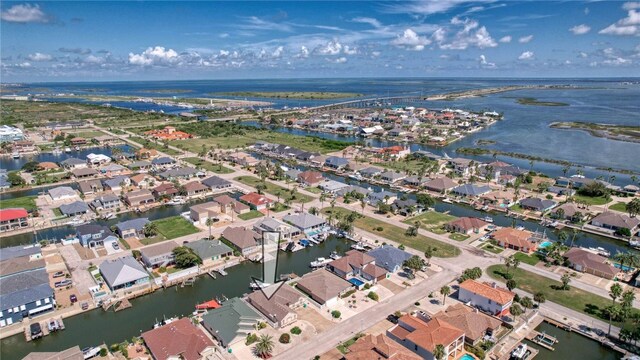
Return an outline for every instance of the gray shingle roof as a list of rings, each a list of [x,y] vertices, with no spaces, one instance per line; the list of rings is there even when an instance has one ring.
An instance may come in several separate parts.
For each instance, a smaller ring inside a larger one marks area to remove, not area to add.
[[[452,189],[453,192],[457,194],[469,196],[478,196],[491,191],[491,189],[487,186],[481,186],[473,184],[463,184]]]
[[[218,188],[230,186],[231,184],[230,182],[224,179],[217,176],[213,176],[211,177],[206,179],[202,181],[203,184],[211,188]]]
[[[82,201],[76,201],[68,204],[64,204],[59,207],[61,213],[65,215],[71,215],[81,213],[85,213],[89,211],[89,208],[87,204]]]
[[[225,254],[231,253],[234,251],[225,244],[220,241],[214,240],[210,240],[202,239],[196,241],[187,243],[186,246],[194,250],[194,251],[202,260],[206,259],[211,258]]]
[[[13,307],[22,305],[49,297],[53,295],[53,291],[49,285],[49,279],[45,269],[39,269],[31,271],[24,272],[11,275],[0,278],[0,309],[4,310]]]
[[[283,220],[301,229],[305,229],[320,225],[325,223],[325,220],[321,218],[311,214],[307,213],[303,213],[299,214],[291,215],[284,216]]]
[[[25,256],[29,256],[35,254],[41,253],[40,247],[36,246],[16,246],[12,247],[3,248],[0,252],[0,261]]]
[[[48,190],[49,195],[53,198],[57,198],[63,196],[75,196],[76,194],[75,190],[73,188],[66,186],[61,186]]]
[[[149,275],[139,263],[131,256],[127,256],[117,259],[104,261],[99,267],[101,273],[110,288],[148,277]]]
[[[367,254],[374,258],[376,265],[384,268],[389,271],[395,271],[394,267],[398,266],[402,266],[403,262],[411,258],[412,254],[389,245],[384,245],[384,246],[371,250]]]
[[[260,315],[239,298],[233,298],[223,303],[221,308],[211,310],[201,318],[207,329],[212,329],[216,332],[214,335],[222,340],[224,347],[231,342],[238,336],[245,336],[244,331],[251,331],[254,323],[262,319]],[[243,329],[243,326],[247,326],[249,329]]]
[[[132,229],[134,229],[138,232],[142,231],[145,225],[150,222],[148,218],[138,218],[129,220],[121,222],[120,222],[115,225],[117,229],[121,232]]]

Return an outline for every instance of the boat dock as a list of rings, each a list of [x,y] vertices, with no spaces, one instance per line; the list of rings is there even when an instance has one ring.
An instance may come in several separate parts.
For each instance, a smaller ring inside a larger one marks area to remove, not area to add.
[[[225,276],[229,274],[222,268],[214,270],[222,276]]]
[[[54,331],[60,331],[65,329],[65,326],[62,317],[58,317],[45,321],[41,321],[37,322],[41,328],[41,334],[38,336],[32,337],[30,327],[32,323],[28,323],[24,328],[24,332],[27,343],[28,342],[36,339],[42,337],[49,335],[53,331],[49,330],[48,323],[55,321],[57,324],[57,329],[53,330]]]
[[[533,330],[525,337],[530,341],[539,345],[549,350],[553,351],[555,350],[552,345],[554,345],[559,342],[556,338],[543,332],[541,333],[535,330]]]
[[[214,272],[215,271],[209,270],[207,273],[208,275],[214,279],[217,279],[217,277]]]
[[[522,360],[531,360],[535,358],[538,354],[540,350],[530,346],[529,345],[525,354],[522,358]],[[499,360],[510,360],[511,358],[511,354],[515,348],[516,349],[520,344],[519,341],[516,345],[511,348],[511,349],[498,359]]]

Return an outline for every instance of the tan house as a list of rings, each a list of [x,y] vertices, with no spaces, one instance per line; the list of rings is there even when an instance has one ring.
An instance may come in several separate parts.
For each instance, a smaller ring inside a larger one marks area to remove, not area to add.
[[[616,277],[620,270],[609,264],[607,258],[580,248],[570,248],[563,256],[568,262],[570,267],[577,271],[587,273],[608,279],[612,279]]]
[[[212,201],[204,203],[197,204],[190,207],[190,217],[193,222],[201,224],[205,224],[208,218],[216,219],[220,215],[218,211],[219,209],[218,204]]]
[[[465,335],[465,341],[471,345],[475,345],[484,339],[485,336],[494,336],[501,327],[502,321],[496,318],[483,313],[477,310],[460,303],[450,306],[446,309],[435,314],[433,318],[443,319],[448,323],[464,331]]]
[[[247,295],[246,301],[266,317],[273,327],[278,328],[286,326],[291,324],[297,320],[297,314],[294,309],[302,307],[304,302],[304,297],[297,291],[290,286],[284,284],[269,298],[266,297],[263,291],[259,290]]]
[[[127,193],[124,197],[126,203],[130,206],[138,206],[148,204],[155,202],[155,199],[153,195],[150,190],[144,189],[134,191]]]
[[[484,231],[490,223],[474,217],[461,217],[446,224],[445,226],[448,231],[460,233],[468,235],[473,233],[477,234]]]
[[[296,285],[297,288],[305,293],[313,300],[318,303],[323,307],[333,308],[337,304],[340,296],[352,288],[352,284],[345,280],[324,269],[320,269],[306,274],[299,279]]]
[[[443,345],[445,354],[444,359],[451,357],[456,360],[464,351],[465,334],[462,329],[458,328],[444,320],[435,318],[427,322],[413,316],[407,314],[399,318],[397,324],[387,331],[387,336],[419,355],[424,359],[434,359],[433,353],[437,345]]]
[[[530,240],[533,234],[529,231],[525,230],[520,230],[508,227],[504,227],[493,232],[492,236],[497,242],[499,246],[520,251],[527,253],[533,253],[537,248],[537,244]]]
[[[228,245],[238,251],[244,256],[248,255],[259,250],[262,242],[262,237],[253,230],[241,227],[227,227],[222,234],[222,238],[226,239],[229,243]]]

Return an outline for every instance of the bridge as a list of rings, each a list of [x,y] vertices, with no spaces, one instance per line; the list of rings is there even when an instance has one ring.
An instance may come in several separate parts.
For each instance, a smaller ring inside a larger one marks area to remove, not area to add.
[[[316,110],[331,110],[345,108],[360,108],[379,107],[397,105],[409,105],[427,100],[427,97],[417,96],[397,96],[393,97],[382,97],[363,99],[358,99],[322,105],[307,108],[307,110],[315,111]]]

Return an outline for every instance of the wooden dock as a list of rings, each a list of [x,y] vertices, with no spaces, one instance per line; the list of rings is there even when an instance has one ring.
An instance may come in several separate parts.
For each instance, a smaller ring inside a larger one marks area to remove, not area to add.
[[[541,333],[535,330],[532,330],[526,337],[528,340],[547,349],[551,351],[552,351],[556,350],[551,346],[552,345],[558,343],[558,340],[554,337],[550,335],[545,333]],[[550,344],[539,338],[542,337],[552,343]]]
[[[226,276],[228,273],[222,268],[214,270],[219,273],[222,276]]]
[[[132,305],[128,299],[126,298],[122,300],[115,303],[114,307],[114,311],[116,312],[132,307]]]
[[[47,319],[49,320],[36,321],[27,323],[24,328],[24,332],[27,343],[28,342],[36,339],[42,337],[49,335],[51,333],[48,326],[49,322],[56,321],[58,325],[58,329],[53,331],[61,331],[65,329],[65,326],[62,317],[56,317],[58,318]],[[32,338],[30,329],[30,325],[34,323],[39,323],[41,328],[42,334],[34,338]]]

